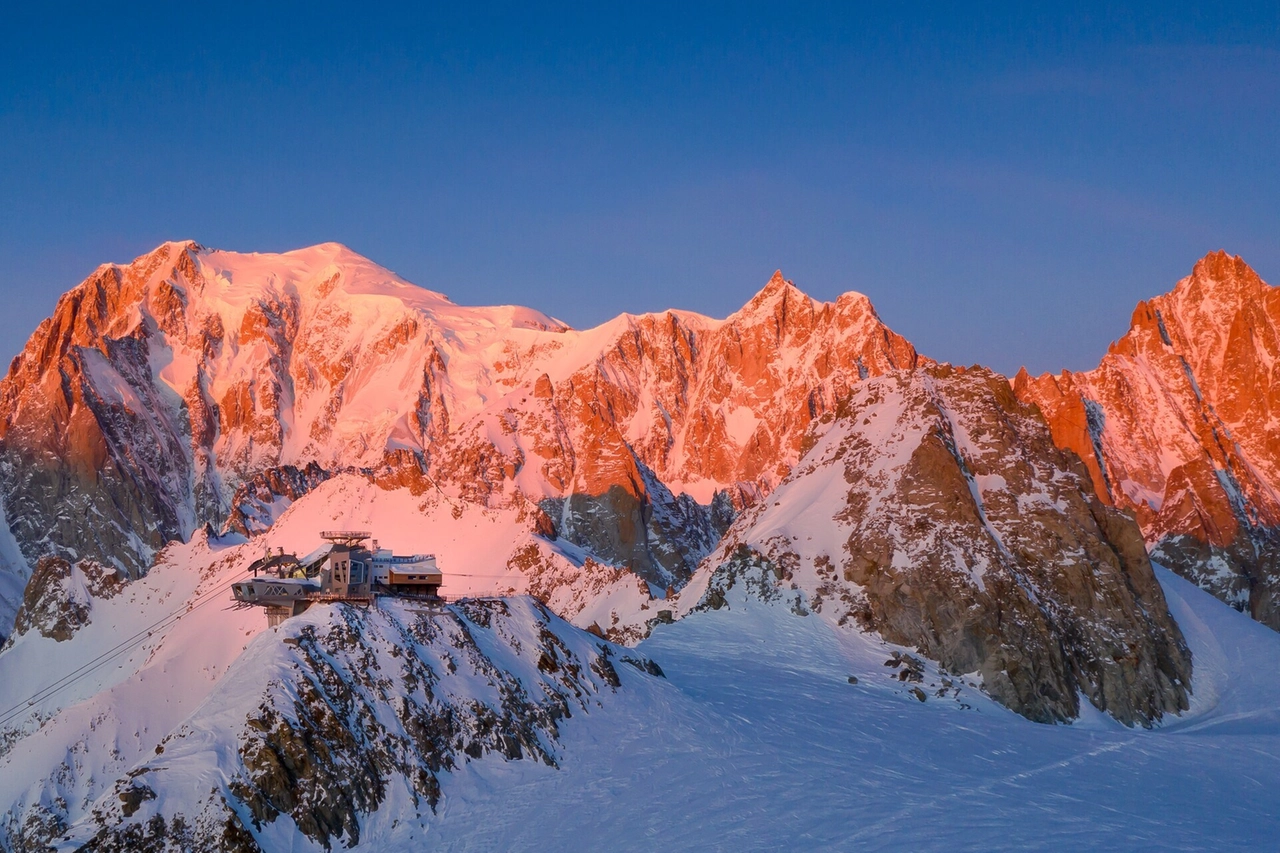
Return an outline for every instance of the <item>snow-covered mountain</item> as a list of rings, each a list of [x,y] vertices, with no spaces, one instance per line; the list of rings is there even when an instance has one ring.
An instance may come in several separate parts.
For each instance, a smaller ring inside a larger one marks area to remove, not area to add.
[[[148,576],[94,602],[89,617],[68,641],[26,633],[0,657],[5,674],[68,671],[100,656],[107,639],[144,628],[166,614],[182,613],[38,713],[24,737],[7,737],[0,760],[1,846],[13,850],[416,850],[435,845],[448,849],[782,849],[1027,849],[1068,840],[1098,850],[1258,848],[1277,830],[1268,794],[1280,780],[1272,755],[1278,747],[1280,637],[1166,571],[1159,579],[1196,663],[1189,708],[1153,731],[1125,727],[1094,711],[1070,726],[1042,726],[1010,713],[987,696],[972,677],[956,676],[881,638],[797,606],[796,591],[741,571],[704,602],[629,651],[566,625],[529,597],[431,610],[393,601],[370,611],[347,605],[318,607],[271,630],[257,611],[225,611],[225,587],[260,546],[208,543],[201,532],[190,544],[170,546]],[[8,676],[0,682],[6,708],[22,692]],[[282,518],[281,543],[295,520]]]
[[[1019,395],[1041,407],[1059,444],[1077,452],[1089,467],[1100,497],[1136,514],[1154,558],[1272,628],[1280,630],[1280,290],[1266,284],[1242,259],[1219,252],[1207,256],[1170,292],[1137,305],[1128,334],[1114,343],[1095,371],[1030,377],[1023,371],[1014,382]]]
[[[343,605],[321,607],[277,631],[266,631],[260,610],[227,610],[228,586],[260,552],[258,545],[210,543],[201,532],[190,543],[168,546],[146,578],[96,589],[71,620],[47,620],[17,635],[1,657],[0,705],[21,712],[7,715],[0,744],[0,800],[6,804],[0,847],[32,851],[69,836],[69,849],[247,850],[288,848],[297,835],[321,847],[359,842],[368,814],[431,814],[441,798],[440,779],[467,762],[490,754],[556,765],[561,722],[619,701],[639,682],[660,677],[661,669],[639,655],[567,624],[530,596],[475,601],[437,610],[387,599],[374,609]],[[20,697],[49,681],[48,672],[85,674],[67,689],[26,706]],[[63,574],[64,589],[94,583],[77,566]],[[310,519],[296,518],[272,541],[290,541]],[[120,638],[140,640],[110,654]]]
[[[817,304],[777,275],[741,311],[722,321],[682,312],[623,317],[581,333],[528,308],[465,308],[410,284],[336,243],[278,255],[243,255],[172,242],[126,266],[105,265],[63,298],[13,363],[0,389],[0,469],[11,531],[29,564],[47,554],[101,560],[137,576],[166,542],[187,539],[198,526],[261,526],[263,478],[291,481],[289,499],[318,479],[299,476],[311,464],[324,473],[360,469],[380,479],[450,490],[461,500],[486,506],[515,508],[607,561],[626,566],[660,587],[680,583],[714,544],[735,511],[786,475],[809,420],[829,409],[860,377],[921,363],[913,348],[881,324],[866,298],[850,293],[834,304]]]
[[[990,737],[1029,745],[1010,773],[1029,773],[1041,751],[1023,719],[1074,724],[1128,750],[1120,724],[1162,731],[1241,718],[1265,741],[1277,691],[1213,643],[1219,628],[1271,662],[1276,636],[1155,573],[1146,548],[1221,596],[1214,577],[1188,569],[1196,527],[1134,484],[1164,464],[1171,483],[1204,446],[1187,413],[1225,418],[1204,429],[1235,442],[1214,476],[1248,526],[1252,552],[1214,540],[1208,557],[1246,573],[1259,563],[1270,522],[1237,469],[1267,495],[1265,408],[1176,348],[1184,338],[1206,352],[1240,350],[1236,331],[1219,341],[1200,327],[1234,306],[1246,331],[1269,316],[1270,289],[1213,255],[1154,312],[1161,350],[1136,326],[1094,374],[1034,379],[934,364],[883,325],[862,295],[817,303],[777,274],[740,310],[722,321],[685,312],[627,316],[581,332],[528,308],[463,308],[333,243],[279,255],[241,255],[173,242],[125,266],[104,266],[60,301],[0,382],[0,593],[15,628],[0,653],[0,849],[324,849],[337,845],[414,850],[425,835],[467,847],[464,815],[489,816],[475,838],[519,839],[492,801],[535,802],[527,786],[551,784],[565,803],[614,778],[607,744],[643,748],[656,765],[644,770],[615,755],[638,785],[719,792],[706,808],[732,812],[734,798],[670,751],[735,760],[723,737],[790,764],[740,729],[757,711],[736,705],[715,666],[748,673],[778,723],[791,711],[836,742],[861,744],[858,725],[898,738],[937,725],[925,752]],[[268,631],[261,611],[229,609],[229,587],[266,548],[304,553],[333,528],[368,530],[397,552],[435,552],[449,593],[484,597],[442,609],[384,599],[376,608],[323,604]],[[1173,356],[1202,410],[1142,409],[1133,399],[1191,405],[1165,386]],[[822,786],[791,779],[767,791],[793,803]],[[1144,752],[1159,768],[1187,768],[1162,745]],[[823,830],[827,845],[855,826],[838,818]],[[1229,278],[1238,296],[1202,305]],[[1223,819],[1232,838],[1250,838],[1247,826]],[[706,849],[708,839],[694,832],[680,847]],[[942,723],[953,712],[995,721]],[[1078,404],[1085,436],[1070,426]],[[549,784],[541,767],[567,771]],[[862,746],[836,750],[856,762]]]

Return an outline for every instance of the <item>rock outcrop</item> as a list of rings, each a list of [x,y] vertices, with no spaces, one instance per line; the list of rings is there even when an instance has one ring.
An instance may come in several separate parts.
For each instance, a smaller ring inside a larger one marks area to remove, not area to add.
[[[240,484],[231,499],[231,511],[225,525],[227,529],[249,537],[261,534],[269,530],[281,513],[296,501],[332,476],[333,472],[323,469],[313,461],[302,468],[290,465],[267,469],[254,475]]]
[[[1101,498],[1136,515],[1153,558],[1264,623],[1280,631],[1280,419],[1280,290],[1266,284],[1239,258],[1220,252],[1206,256],[1171,292],[1137,305],[1128,333],[1113,344],[1095,371],[1031,377],[1023,371],[1014,382],[1019,397],[1040,407],[1058,443],[1084,459]]]
[[[709,505],[702,505],[686,494],[675,495],[650,471],[640,463],[642,486],[638,495],[620,485],[611,485],[603,495],[575,493],[563,498],[546,498],[540,504],[552,524],[549,534],[583,548],[588,553],[613,565],[624,566],[658,588],[680,585],[692,574],[701,560],[714,549],[733,520],[736,510],[727,492],[717,492]]]
[[[14,626],[15,636],[32,630],[59,642],[68,640],[83,626],[90,622],[94,602],[114,598],[126,582],[115,570],[90,560],[72,564],[62,558],[51,556],[40,560],[25,588],[23,602],[17,613]]]
[[[954,675],[977,674],[991,696],[1034,721],[1066,721],[1079,715],[1079,695],[1123,722],[1147,725],[1187,707],[1192,662],[1180,632],[1170,615],[1134,521],[1096,496],[1088,472],[1075,454],[1058,449],[1038,412],[1018,401],[1006,380],[984,369],[934,367],[867,380],[812,429],[809,451],[779,488],[737,520],[705,571],[753,552],[775,567],[777,582],[805,592],[808,609],[844,625],[874,631],[890,642],[916,648]],[[698,595],[701,584],[691,584],[686,593]]]
[[[260,637],[196,715],[162,740],[152,757],[123,774],[83,818],[60,832],[86,850],[117,851],[269,850],[284,824],[325,849],[359,844],[363,827],[376,820],[385,832],[410,814],[433,812],[445,797],[441,777],[471,761],[493,759],[557,765],[561,722],[610,703],[637,680],[661,677],[654,663],[564,623],[531,598],[469,602],[431,613],[395,606],[367,611],[346,604],[322,608]],[[61,823],[57,813],[40,818],[47,804],[33,804],[26,816],[11,815],[9,844],[32,847],[49,840],[23,831]],[[379,815],[390,804],[409,811]]]

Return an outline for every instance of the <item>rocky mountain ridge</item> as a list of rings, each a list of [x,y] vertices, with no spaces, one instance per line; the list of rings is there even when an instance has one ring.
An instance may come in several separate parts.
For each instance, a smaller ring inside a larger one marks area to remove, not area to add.
[[[861,604],[841,619],[923,651],[953,670],[978,671],[1004,703],[1038,720],[1071,719],[1078,692],[1127,722],[1151,722],[1184,706],[1189,664],[1126,521],[1102,504],[1119,502],[1112,484],[1132,482],[1103,472],[1090,430],[1084,447],[1050,403],[1030,393],[1045,383],[1020,375],[1015,388],[1046,412],[1054,442],[1082,456],[1091,476],[1081,478],[995,375],[957,380],[882,325],[865,297],[850,294],[818,304],[777,273],[743,309],[722,321],[682,312],[623,317],[581,333],[527,308],[462,308],[332,243],[281,255],[237,255],[170,243],[129,265],[104,267],[63,299],[0,384],[0,460],[6,504],[24,507],[9,525],[27,560],[51,558],[50,566],[109,566],[136,577],[164,542],[187,540],[197,529],[263,536],[291,506],[306,504],[317,525],[339,494],[367,502],[370,487],[413,496],[396,518],[420,513],[437,535],[460,536],[471,518],[494,531],[493,548],[457,551],[459,566],[480,558],[495,590],[535,593],[569,618],[616,639],[634,641],[647,633],[660,599],[727,560],[726,543],[745,543],[754,513],[828,430],[829,419],[871,385],[882,390],[867,417],[888,406],[884,382],[964,387],[965,406],[1020,464],[1012,500],[1025,511],[992,525],[968,459],[945,428],[919,447],[933,462],[897,466],[861,523],[868,543],[816,554]],[[1008,581],[993,596],[980,584],[972,616],[957,620],[955,607],[974,593],[951,577],[981,564]],[[911,392],[928,414],[880,412],[891,420],[955,422],[943,392]],[[1127,662],[1116,671],[1085,671],[1102,635],[1124,638],[1106,654]],[[1086,625],[1080,614],[1089,597],[1106,601],[1104,622]],[[1268,291],[1239,273],[1240,305]],[[918,514],[915,533],[886,525],[896,513]],[[868,503],[854,490],[830,497],[839,506]],[[1042,499],[1058,510],[1029,512],[1021,504]],[[1008,551],[1006,539],[1031,542],[1024,554]],[[1074,566],[1072,573],[1042,574],[1049,565]],[[928,581],[898,583],[906,568]],[[886,433],[873,443],[886,448],[901,437]],[[1052,485],[1027,471],[1057,471]],[[840,530],[855,512],[827,519]],[[814,580],[818,603],[831,593]]]
[[[773,487],[795,460],[805,427],[863,377],[923,362],[910,345],[882,325],[865,297],[849,293],[833,304],[816,303],[778,275],[740,311],[721,322],[685,312],[623,317],[581,333],[532,310],[512,307],[466,308],[414,286],[335,243],[278,255],[239,255],[173,242],[125,266],[105,265],[62,299],[0,382],[0,480],[6,505],[23,508],[8,523],[28,564],[50,553],[70,560],[93,557],[136,577],[166,541],[187,539],[198,526],[239,526],[236,489],[291,469],[374,469],[487,506],[548,501],[558,533],[662,587],[683,582],[725,524],[725,516]],[[663,517],[692,521],[700,532],[691,546],[677,540]]]
[[[1280,631],[1280,290],[1266,284],[1242,259],[1218,252],[1205,257],[1171,292],[1137,305],[1127,334],[1114,343],[1095,371],[1031,377],[1024,370],[1013,381],[1018,395],[1043,410],[1057,443],[1076,452],[1086,462],[1101,498],[1136,515],[1153,558],[1267,625]]]
[[[936,366],[869,379],[814,425],[810,448],[786,480],[765,499],[744,512],[681,595],[681,608],[715,607],[723,598],[723,574],[753,560],[768,568],[758,594],[767,599],[789,588],[801,593],[800,606],[844,627],[869,631],[939,662],[943,673],[975,680],[995,699],[1035,721],[1050,722],[1076,719],[1081,696],[1122,721],[1147,725],[1188,708],[1192,662],[1180,629],[1171,617],[1132,518],[1098,500],[1079,458],[1054,446],[1049,430],[1035,409],[1018,402],[1006,379],[981,368],[967,370]]]
[[[618,702],[640,682],[661,677],[661,669],[640,655],[570,626],[530,597],[482,600],[431,610],[391,600],[372,610],[346,604],[316,608],[277,631],[245,630],[245,622],[202,604],[211,594],[220,605],[227,577],[240,575],[240,551],[195,546],[206,581],[187,599],[190,616],[156,631],[146,650],[83,702],[45,711],[47,718],[24,737],[8,731],[1,754],[6,815],[0,823],[0,848],[8,850],[265,850],[300,842],[327,849],[358,844],[371,824],[395,827],[400,813],[432,813],[441,802],[441,778],[487,756],[557,765],[560,730],[564,722]],[[176,553],[145,582],[181,597],[187,576]],[[20,656],[82,644],[87,639],[50,635],[22,637]],[[124,603],[99,599],[100,618],[130,617]],[[193,650],[204,665],[191,670]]]
[[[1271,291],[1237,259],[1211,256],[1171,294],[1139,307],[1133,327],[1095,374],[1015,379],[932,363],[884,326],[861,295],[819,304],[777,274],[742,310],[721,321],[683,312],[622,317],[582,333],[527,308],[462,308],[332,244],[280,255],[237,255],[171,243],[129,265],[103,267],[63,299],[0,384],[0,483],[7,522],[0,559],[33,573],[0,664],[0,762],[0,776],[0,848],[257,849],[395,844],[413,848],[443,797],[442,781],[472,761],[557,762],[560,723],[615,708],[633,690],[652,713],[670,705],[659,666],[626,649],[672,627],[764,606],[772,630],[888,658],[877,679],[911,709],[948,701],[961,713],[992,700],[1038,723],[1076,722],[1098,710],[1128,726],[1158,727],[1215,699],[1157,581],[1147,550],[1176,564],[1207,587],[1239,605],[1241,585],[1214,588],[1221,577],[1252,577],[1270,534],[1269,402],[1252,401],[1253,388],[1269,388]],[[324,604],[270,632],[258,611],[225,610],[228,586],[267,547],[307,552],[322,528],[369,529],[400,552],[435,551],[451,591],[485,599],[432,611],[391,600],[370,609]],[[28,697],[51,673],[73,673],[66,685]]]

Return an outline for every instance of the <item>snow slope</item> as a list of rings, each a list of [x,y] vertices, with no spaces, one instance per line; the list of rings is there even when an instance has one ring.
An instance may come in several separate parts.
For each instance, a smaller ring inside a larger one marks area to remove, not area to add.
[[[1025,721],[963,682],[938,697],[941,675],[926,665],[921,703],[884,663],[908,651],[794,611],[786,600],[764,603],[739,584],[720,610],[700,611],[657,629],[635,652],[659,665],[666,678],[651,678],[618,664],[623,687],[614,694],[598,676],[576,710],[539,736],[552,764],[527,750],[515,761],[491,747],[435,772],[440,787],[434,812],[426,802],[433,790],[393,775],[374,809],[354,812],[360,850],[417,851],[424,844],[451,850],[1024,850],[1028,849],[1167,850],[1262,849],[1280,828],[1270,796],[1280,782],[1280,683],[1280,637],[1162,568],[1159,578],[1197,661],[1192,709],[1152,730],[1128,729],[1096,712],[1072,725],[1044,726]],[[207,797],[210,787],[226,794],[237,776],[259,704],[287,715],[318,662],[328,661],[362,692],[353,662],[367,659],[375,686],[401,666],[397,646],[434,667],[439,702],[481,695],[494,677],[529,696],[542,696],[545,674],[517,649],[536,640],[524,615],[514,637],[493,646],[484,630],[470,629],[498,670],[459,668],[453,676],[438,665],[446,645],[411,646],[412,608],[393,604],[364,617],[352,651],[308,652],[306,636],[342,630],[338,609],[324,608],[235,644],[246,651],[181,711],[164,705],[180,669],[161,654],[132,678],[155,692],[149,707],[124,694],[69,709],[0,760],[0,792],[11,807],[76,795],[60,849],[71,850],[90,837],[125,839],[144,836],[101,836],[102,828],[146,827],[156,814],[183,815],[194,839],[223,839],[229,813],[251,828],[253,810]],[[266,849],[324,850],[283,814],[245,835]],[[76,768],[42,784],[31,784],[40,754]],[[397,743],[394,696],[370,707]],[[557,629],[577,656],[588,654],[592,638]],[[211,674],[186,662],[184,679],[202,680]],[[67,729],[74,723],[88,736],[67,746]],[[357,653],[368,644],[379,651],[370,659]],[[130,801],[138,810],[126,819],[120,808]]]
[[[363,845],[367,848],[413,847],[423,833],[412,815],[429,814],[442,798],[441,779],[485,755],[554,767],[559,755],[557,737],[565,721],[589,716],[656,678],[652,664],[564,623],[530,597],[466,602],[434,609],[388,599],[378,607],[320,606],[257,638],[192,716],[160,742],[152,755],[122,776],[57,846],[77,850],[87,843],[100,850],[273,850]]]
[[[31,574],[30,568],[27,563],[11,533],[4,515],[4,506],[0,501],[0,646],[8,636],[13,626],[15,617],[23,597],[23,592]]]
[[[454,850],[1047,850],[1078,849],[1132,851],[1266,849],[1280,830],[1272,795],[1280,781],[1280,683],[1280,638],[1162,568],[1159,578],[1197,659],[1193,708],[1180,719],[1153,730],[1128,729],[1098,714],[1069,726],[1033,725],[966,688],[960,701],[911,698],[883,664],[894,648],[835,629],[821,619],[794,616],[785,604],[764,604],[742,595],[725,609],[697,614],[657,630],[637,650],[662,665],[670,688],[646,703],[623,704],[567,730],[561,770],[483,762],[470,765],[451,779],[444,806],[429,827],[442,848]]]
[[[456,515],[446,494],[414,495],[408,488],[384,489],[359,476],[341,474],[289,506],[268,534],[249,542],[238,536],[209,540],[202,531],[188,543],[171,543],[144,578],[122,585],[114,595],[97,597],[66,591],[89,605],[84,622],[62,641],[34,629],[15,636],[0,658],[0,799],[14,809],[0,833],[14,833],[36,808],[45,820],[75,822],[134,763],[146,757],[210,695],[266,623],[260,609],[232,610],[229,587],[267,547],[305,554],[315,546],[319,530],[333,528],[368,529],[399,553],[434,551],[449,578],[446,595],[535,592],[583,625],[629,628],[652,615],[648,588],[631,573],[588,562],[572,546],[539,538],[514,510],[490,510],[458,502]],[[78,674],[67,685],[28,704],[27,698],[66,674]],[[82,583],[78,567],[63,583]],[[439,501],[445,511],[429,511]]]
[[[538,737],[555,767],[527,751],[516,761],[491,748],[432,771],[439,785],[435,811],[427,804],[434,787],[392,774],[378,803],[343,807],[330,835],[366,850],[416,850],[425,840],[455,850],[946,849],[1224,849],[1262,846],[1280,827],[1269,797],[1280,780],[1279,636],[1162,569],[1158,576],[1196,662],[1191,709],[1149,731],[1129,729],[1093,711],[1071,725],[1034,725],[994,702],[969,678],[949,677],[922,661],[918,685],[898,677],[913,652],[799,609],[794,592],[764,603],[744,582],[730,588],[720,609],[693,610],[672,625],[659,624],[634,653],[658,663],[667,678],[637,677],[620,665],[621,692],[604,691]],[[71,836],[64,849],[104,832],[128,849],[130,835],[110,835],[162,815],[182,815],[194,838],[223,838],[233,815],[245,829],[272,791],[270,776],[259,776],[258,799],[222,799],[247,766],[241,756],[258,729],[243,723],[268,706],[286,718],[309,682],[340,698],[351,689],[391,691],[370,706],[392,741],[409,736],[393,720],[400,694],[427,701],[396,673],[407,651],[429,663],[452,646],[405,639],[416,619],[411,606],[390,603],[350,633],[339,608],[322,607],[271,632],[259,610],[229,611],[225,583],[259,554],[262,543],[222,544],[194,541],[170,547],[154,571],[107,600],[94,600],[89,622],[63,643],[28,632],[0,657],[0,686],[6,702],[98,653],[116,636],[176,610],[179,618],[72,690],[25,712],[28,725],[10,731],[0,765],[0,802],[8,812],[3,839],[43,822],[50,837]],[[347,477],[326,483],[328,500],[298,501],[267,537],[270,544],[302,545],[318,522],[373,525],[411,511],[420,498]],[[538,697],[543,673],[518,651],[533,622],[520,615],[515,644],[481,646],[496,669],[434,668],[438,698],[475,696],[477,673]],[[426,533],[446,560],[464,559],[463,542],[489,547],[504,530],[501,519],[462,515],[452,536],[442,527]],[[323,845],[285,814],[234,837],[247,848],[321,850]],[[597,641],[565,627],[555,630],[580,657]],[[350,646],[307,645],[306,634],[345,637]],[[389,545],[413,550],[413,537]],[[31,713],[48,720],[33,731]]]
[[[371,530],[381,545],[400,553],[434,553],[447,578],[442,592],[448,596],[534,593],[585,627],[597,622],[604,630],[616,625],[631,631],[654,613],[647,587],[632,574],[588,561],[570,545],[536,536],[514,510],[490,510],[452,501],[445,494],[416,495],[407,489],[383,489],[356,475],[341,475],[326,482],[288,508],[266,535],[249,542],[238,536],[210,539],[201,532],[188,543],[173,543],[161,554],[149,575],[124,585],[112,598],[95,598],[70,590],[62,595],[83,598],[89,605],[88,618],[69,640],[60,641],[34,630],[15,636],[0,656],[0,709],[8,709],[53,680],[50,674],[72,673],[131,636],[145,635],[139,646],[126,648],[63,689],[0,724],[0,744],[69,705],[126,682],[144,668],[163,668],[168,655],[198,661],[175,672],[179,680],[154,683],[122,703],[145,708],[156,703],[155,690],[183,703],[198,702],[244,646],[243,637],[254,635],[266,625],[260,610],[232,610],[228,583],[242,576],[251,562],[270,549],[305,554],[314,548],[323,529]]]

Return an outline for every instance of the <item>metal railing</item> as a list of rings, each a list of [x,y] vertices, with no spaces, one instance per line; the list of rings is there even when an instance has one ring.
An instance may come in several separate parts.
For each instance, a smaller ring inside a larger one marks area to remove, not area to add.
[[[359,541],[372,538],[371,532],[367,531],[341,530],[331,530],[327,531],[321,531],[320,538],[328,540]]]
[[[504,598],[520,595],[530,594],[505,590],[488,591],[460,593],[438,593],[437,597],[445,603],[454,603],[466,600],[488,600]]]

